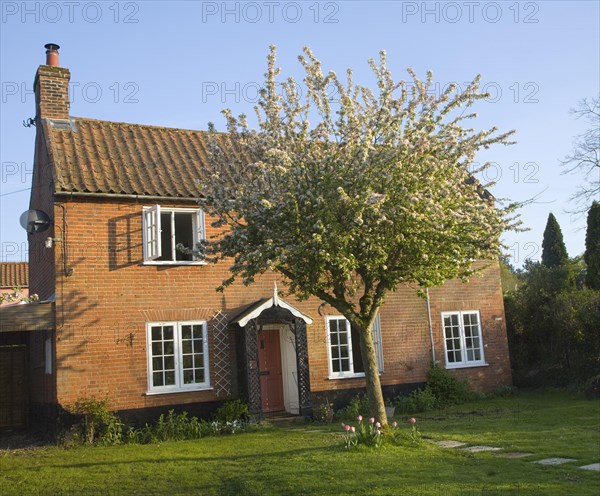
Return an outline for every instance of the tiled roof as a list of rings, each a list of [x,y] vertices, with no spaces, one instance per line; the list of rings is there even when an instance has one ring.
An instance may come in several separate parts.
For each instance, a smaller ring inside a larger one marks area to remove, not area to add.
[[[46,141],[54,168],[56,193],[104,193],[168,197],[173,198],[197,198],[199,194],[198,181],[207,167],[207,132],[76,118],[68,120],[57,120],[45,119],[43,123]]]
[[[0,288],[12,288],[19,287],[24,288],[28,287],[29,277],[28,266],[28,262],[2,262],[0,265]]]

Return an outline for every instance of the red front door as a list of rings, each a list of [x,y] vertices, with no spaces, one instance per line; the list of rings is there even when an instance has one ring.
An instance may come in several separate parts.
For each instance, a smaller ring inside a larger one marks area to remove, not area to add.
[[[279,330],[262,330],[259,334],[259,368],[261,389],[262,411],[266,413],[285,410],[284,409],[281,356]]]

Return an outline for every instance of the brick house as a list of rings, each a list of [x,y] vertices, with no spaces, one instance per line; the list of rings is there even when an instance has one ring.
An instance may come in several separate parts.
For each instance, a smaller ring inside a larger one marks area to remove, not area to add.
[[[287,412],[293,414],[310,414],[311,406],[325,399],[341,403],[365,387],[362,361],[355,333],[335,309],[314,298],[301,302],[290,296],[282,297],[276,288],[284,286],[275,274],[267,273],[248,288],[237,282],[219,294],[214,289],[228,274],[228,264],[207,264],[175,249],[176,242],[191,246],[202,237],[210,237],[215,231],[198,206],[196,181],[209,166],[204,132],[70,117],[68,95],[69,69],[59,67],[57,45],[47,45],[47,62],[37,70],[34,86],[36,101],[36,142],[31,208],[43,210],[54,220],[50,231],[30,235],[31,291],[55,302],[55,327],[50,330],[52,349],[44,376],[35,378],[31,394],[32,411],[46,412],[70,405],[82,397],[108,398],[111,408],[133,418],[147,418],[171,408],[197,414],[207,414],[228,397],[244,396],[254,413]],[[384,394],[393,395],[423,384],[432,359],[470,381],[476,389],[488,391],[511,383],[511,378],[499,268],[495,263],[467,285],[455,280],[430,291],[428,299],[416,297],[414,288],[402,288],[390,295],[380,313],[374,333]]]

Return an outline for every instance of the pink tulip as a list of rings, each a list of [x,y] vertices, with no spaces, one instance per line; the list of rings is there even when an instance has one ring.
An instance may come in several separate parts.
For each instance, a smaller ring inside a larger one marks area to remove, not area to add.
[[[363,418],[362,415],[358,415],[357,419],[360,423],[361,422]]]
[[[350,431],[351,427],[350,425],[345,425],[344,427],[345,431]]]
[[[370,423],[373,424],[375,423],[375,418],[371,417],[369,420]]]
[[[351,427],[351,432],[354,433],[355,433],[356,430],[354,426]]]
[[[416,423],[416,419],[414,418],[409,418],[408,421],[409,423],[414,424]]]
[[[382,423],[378,422],[377,421],[376,426],[379,430],[381,428],[381,424]]]

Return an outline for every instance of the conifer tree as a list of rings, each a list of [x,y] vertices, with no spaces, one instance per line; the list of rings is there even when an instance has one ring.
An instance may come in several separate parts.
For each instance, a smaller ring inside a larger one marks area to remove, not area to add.
[[[587,267],[586,280],[586,284],[589,288],[596,289],[600,289],[600,202],[594,201],[591,206],[587,216],[586,247],[584,257]]]
[[[542,264],[548,267],[557,267],[565,264],[568,260],[568,254],[564,243],[561,229],[554,215],[550,212],[543,236],[542,249]]]

